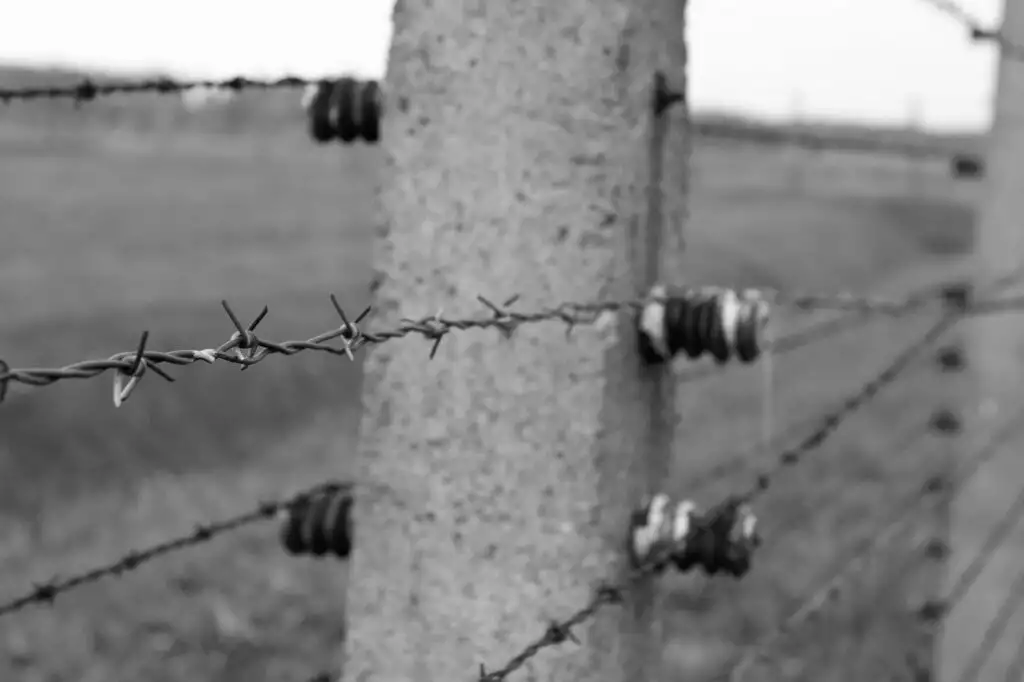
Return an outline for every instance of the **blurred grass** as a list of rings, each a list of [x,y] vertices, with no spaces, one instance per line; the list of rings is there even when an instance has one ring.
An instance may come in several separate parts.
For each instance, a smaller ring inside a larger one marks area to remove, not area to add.
[[[26,124],[0,121],[0,311],[0,355],[14,366],[55,365],[131,349],[146,328],[153,348],[210,347],[227,339],[232,329],[218,302],[225,297],[243,318],[271,308],[260,330],[275,339],[307,337],[336,325],[328,292],[356,311],[367,301],[377,159],[367,150],[313,147],[297,123],[293,133],[254,137],[189,133],[171,138],[89,128],[41,131]],[[150,375],[120,411],[111,407],[109,380],[67,381],[38,390],[14,386],[0,413],[0,600],[55,574],[66,575],[145,544],[344,471],[358,413],[359,365],[308,353],[272,359],[245,373],[223,366],[169,369],[179,380],[171,386]],[[251,681],[299,678],[334,659],[342,634],[343,576],[337,564],[316,564],[285,558],[270,527],[258,528],[60,598],[53,610],[33,609],[0,621],[0,679],[89,681],[210,679]],[[973,190],[951,184],[942,165],[899,166],[884,158],[785,154],[775,149],[705,144],[697,148],[686,276],[693,281],[830,290],[900,288],[940,277],[972,240]],[[911,438],[930,407],[933,376],[922,370],[849,422],[814,460],[785,475],[759,511],[768,524],[795,516],[806,521],[767,548],[756,572],[740,585],[678,581],[668,659],[699,656],[712,663],[765,632],[806,589],[812,573],[837,552],[837,543],[873,528],[892,494],[917,486],[929,454],[927,438]],[[881,588],[903,592],[882,569],[858,580],[847,607],[833,609],[809,631],[795,632],[775,663],[792,669],[780,679],[854,679],[845,664],[862,645],[881,669],[904,664],[907,650],[925,651],[929,643],[898,598],[864,610]],[[926,314],[877,321],[778,361],[778,426],[803,421],[860,384],[930,322]],[[673,486],[678,494],[694,494],[688,482],[756,442],[759,414],[757,369],[737,369],[680,389],[687,408]],[[747,466],[699,489],[705,503],[750,474]],[[782,332],[812,316],[786,315]],[[889,449],[902,439],[899,458]]]

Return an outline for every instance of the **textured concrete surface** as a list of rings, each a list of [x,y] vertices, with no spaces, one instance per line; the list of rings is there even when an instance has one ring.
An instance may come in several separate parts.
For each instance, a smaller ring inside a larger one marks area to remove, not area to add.
[[[1021,224],[1024,175],[1024,64],[1001,60],[992,135],[988,157],[987,195],[981,206],[977,250],[979,276],[991,276],[1020,264],[1023,246]],[[974,319],[966,326],[972,369],[978,380],[978,402],[968,407],[977,415],[970,439],[975,448],[989,435],[988,429],[1007,420],[1023,421],[1020,413],[1024,392],[1021,388],[1023,321],[1017,314]],[[940,644],[937,680],[944,682],[958,680],[974,662],[993,618],[1018,589],[1014,585],[1024,565],[1024,521],[1011,532],[968,593],[947,618]],[[1024,458],[1020,450],[1022,431],[1019,427],[1005,442],[991,462],[952,500],[951,557],[947,582],[951,585],[978,553],[995,524],[1003,518],[1024,485]],[[976,672],[976,680],[1002,680],[1024,637],[1024,610],[1017,609],[1001,634],[993,638],[992,653]],[[1012,42],[1024,41],[1024,4],[1005,2],[1004,32]],[[971,454],[971,448],[963,449],[964,459]]]
[[[669,417],[651,415],[651,405],[671,405],[671,387],[659,387],[637,363],[631,321],[623,317],[607,328],[578,328],[568,341],[560,323],[522,327],[507,341],[496,331],[461,332],[445,338],[434,361],[427,363],[429,344],[408,339],[372,350],[366,361],[354,546],[348,602],[347,680],[471,680],[482,663],[494,670],[544,632],[550,619],[563,619],[585,604],[598,581],[619,579],[625,567],[624,542],[629,513],[644,494],[664,480],[669,452],[657,439]],[[474,299],[478,293],[496,301],[518,292],[524,311],[566,300],[632,296],[643,291],[653,277],[652,255],[664,260],[672,240],[647,249],[648,183],[652,171],[650,97],[654,69],[663,68],[676,88],[683,83],[682,4],[676,0],[498,3],[414,3],[397,1],[387,83],[389,106],[383,132],[386,159],[375,255],[375,319],[378,324],[444,311],[446,318],[487,313]],[[513,679],[643,680],[658,667],[656,633],[648,632],[653,602],[649,587],[624,608],[610,607],[575,632],[583,646],[569,642],[535,656]],[[658,213],[667,233],[677,234],[683,218],[684,136],[668,132],[663,185],[671,189]]]

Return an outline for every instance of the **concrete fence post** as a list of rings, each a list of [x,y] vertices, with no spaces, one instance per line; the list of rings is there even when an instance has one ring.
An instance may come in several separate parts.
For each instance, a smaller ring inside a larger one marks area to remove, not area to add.
[[[506,337],[497,330],[462,330],[444,336],[431,362],[428,345],[410,337],[369,350],[365,367],[344,665],[344,679],[371,682],[470,680],[500,668],[549,627],[587,603],[597,583],[623,576],[629,513],[667,474],[674,409],[668,369],[646,369],[638,358],[634,320],[623,314],[608,323],[575,328],[570,337],[559,323],[522,325]],[[385,89],[388,101],[381,142],[384,154],[380,218],[375,243],[374,312],[368,327],[437,314],[450,318],[491,314],[475,299],[479,294],[498,304],[518,293],[511,310],[535,310],[561,302],[639,296],[652,284],[672,245],[661,236],[678,230],[684,214],[686,133],[672,125],[673,109],[657,116],[652,103],[656,71],[663,71],[671,89],[684,89],[683,1],[673,0],[528,1],[511,3],[397,1]],[[660,654],[652,584],[573,629],[574,642],[544,649],[516,670],[513,680],[656,680]]]
[[[993,123],[988,145],[986,188],[979,203],[975,255],[978,281],[987,281],[1011,271],[1021,263],[1024,247],[1021,219],[1024,208],[1024,64],[1004,52],[999,64]],[[966,594],[945,617],[940,637],[935,679],[939,682],[957,682],[968,668],[975,668],[976,680],[1002,680],[1024,632],[1024,613],[1017,613],[993,642],[991,651],[978,658],[987,628],[1013,590],[1024,561],[1024,522],[1010,532]],[[1024,319],[1012,313],[972,317],[963,324],[970,381],[962,378],[961,398],[972,412],[964,417],[973,448],[963,450],[964,457],[988,436],[993,428],[1008,421],[1020,421],[1019,413],[1024,397],[1021,369],[1021,340],[1024,335]],[[1024,483],[1024,467],[1019,428],[1003,442],[985,466],[957,492],[951,501],[949,579],[951,583],[975,558],[992,531],[1011,508]],[[1024,3],[1005,1],[1002,35],[1013,44],[1024,43]]]

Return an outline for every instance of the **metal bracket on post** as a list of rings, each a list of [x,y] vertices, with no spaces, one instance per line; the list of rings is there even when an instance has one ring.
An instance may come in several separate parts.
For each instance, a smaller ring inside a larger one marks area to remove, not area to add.
[[[960,282],[955,284],[950,284],[943,288],[941,296],[945,309],[951,314],[964,314],[969,310],[973,302],[973,288],[968,282]],[[965,351],[960,343],[954,343],[942,347],[936,354],[936,360],[941,372],[958,372],[963,370],[966,365]]]
[[[983,42],[994,41],[998,39],[998,31],[994,29],[986,29],[979,26],[972,26],[970,29],[970,38],[972,42]]]
[[[656,71],[654,75],[653,102],[653,108],[656,116],[661,116],[668,108],[677,103],[683,102],[686,99],[684,93],[675,91],[669,88],[668,84],[668,80],[664,73],[660,71]]]
[[[964,281],[946,285],[942,290],[941,297],[946,308],[951,312],[966,312],[972,303],[973,297],[973,287],[969,282]]]

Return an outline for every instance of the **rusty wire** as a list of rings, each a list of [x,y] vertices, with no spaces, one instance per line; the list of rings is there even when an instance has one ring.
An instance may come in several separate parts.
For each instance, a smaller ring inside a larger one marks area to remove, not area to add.
[[[86,77],[73,85],[0,88],[0,102],[7,104],[16,100],[59,99],[71,99],[78,103],[92,101],[99,97],[121,94],[153,93],[163,95],[180,93],[197,88],[233,91],[295,89],[317,84],[321,80],[288,75],[279,78],[269,79],[241,76],[215,80],[205,79],[184,80],[165,77],[98,83]]]
[[[56,368],[13,368],[0,360],[0,402],[5,398],[10,381],[36,387],[46,386],[62,380],[92,378],[109,371],[114,370],[113,402],[118,407],[130,395],[147,371],[151,370],[166,381],[174,380],[160,365],[190,365],[200,361],[213,364],[217,359],[239,365],[244,369],[276,354],[288,356],[309,350],[353,357],[353,353],[363,347],[414,335],[431,342],[429,357],[433,358],[442,339],[453,331],[495,328],[508,335],[521,325],[549,321],[559,321],[566,324],[568,334],[575,326],[594,323],[603,312],[640,311],[651,299],[645,298],[617,301],[579,303],[567,302],[530,312],[519,312],[508,309],[519,297],[513,296],[499,306],[480,296],[476,298],[490,310],[490,315],[458,319],[444,318],[441,313],[416,319],[403,319],[397,327],[376,332],[364,331],[356,327],[371,310],[368,306],[354,321],[349,321],[333,293],[330,298],[341,325],[305,340],[271,341],[257,336],[255,330],[269,312],[266,306],[249,325],[244,325],[226,301],[220,302],[235,329],[228,341],[215,348],[154,351],[147,348],[149,333],[144,331],[135,350],[117,353],[105,359],[87,360]],[[857,297],[847,293],[833,295],[803,294],[789,295],[775,291],[776,302],[800,309],[833,309],[892,314],[900,314],[919,301],[915,298],[892,299],[877,297]],[[340,338],[342,342],[340,346],[327,343]]]
[[[319,484],[282,500],[263,501],[251,510],[216,522],[199,524],[189,533],[168,539],[143,549],[130,551],[118,558],[80,573],[35,584],[25,593],[0,603],[0,617],[19,611],[31,605],[50,605],[61,594],[108,577],[116,577],[135,570],[147,563],[185,549],[201,545],[221,536],[265,520],[269,520],[295,506],[303,503],[310,497],[328,491],[335,491],[346,487],[350,484],[333,482]]]

